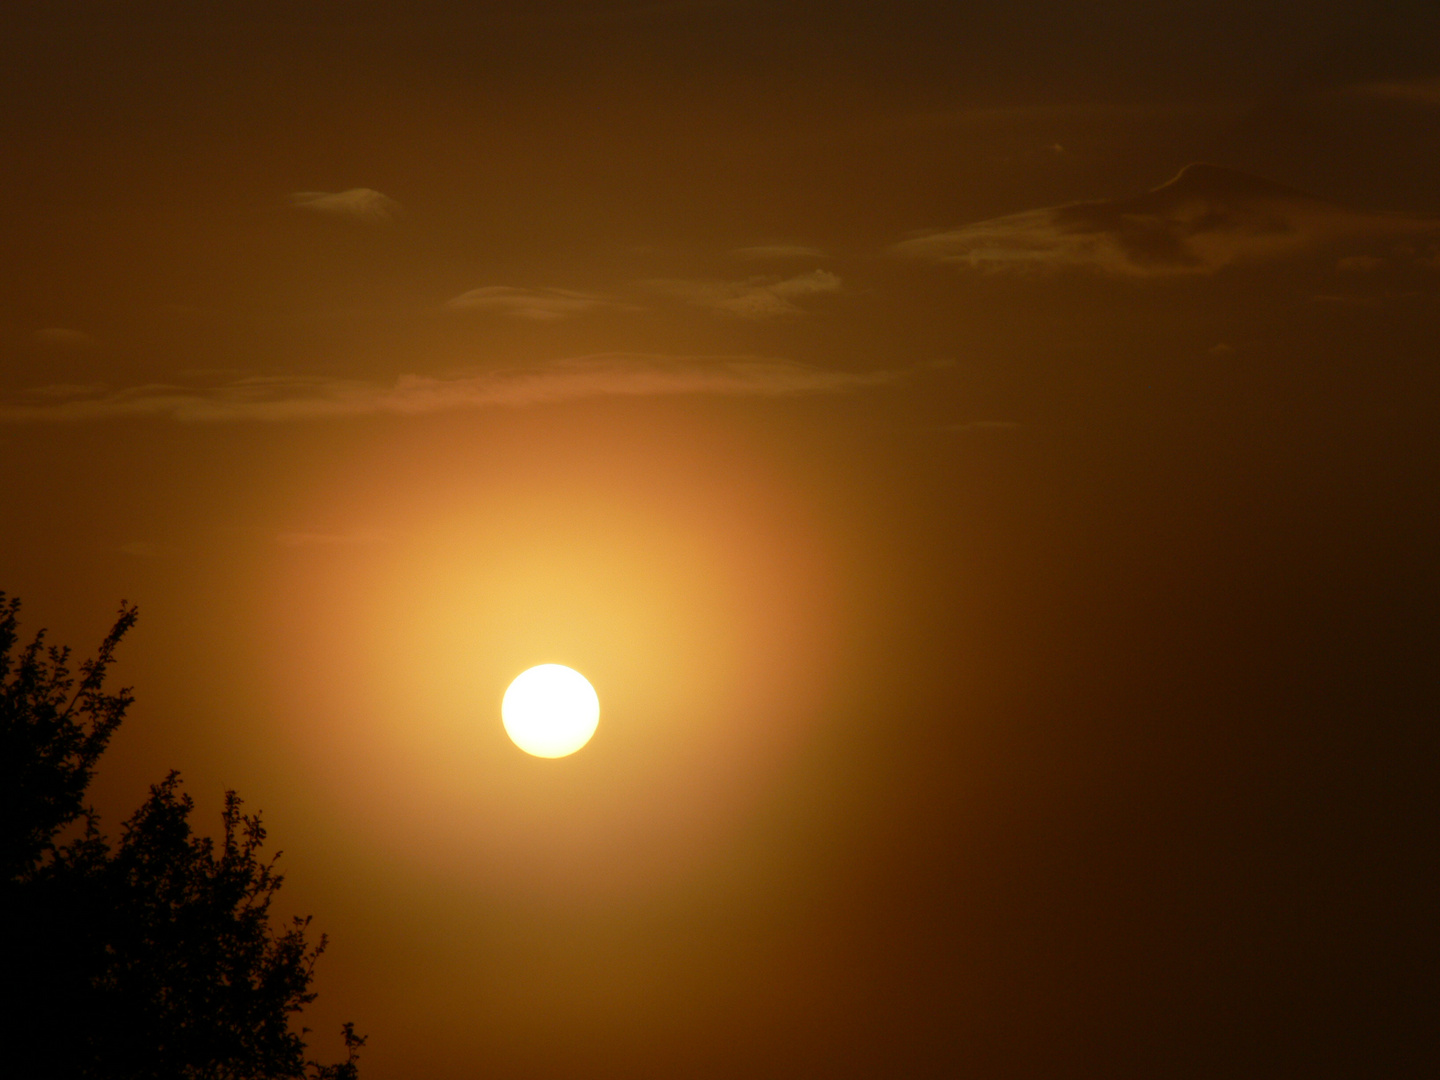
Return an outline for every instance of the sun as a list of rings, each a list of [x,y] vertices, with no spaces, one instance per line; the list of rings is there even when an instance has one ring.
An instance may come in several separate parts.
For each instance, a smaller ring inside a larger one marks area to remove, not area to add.
[[[503,724],[508,735],[519,748],[534,756],[552,758],[567,756],[582,748],[592,737],[598,725],[599,703],[597,694],[586,678],[574,669],[558,664],[543,664],[524,671],[512,681],[503,698],[501,708]]]

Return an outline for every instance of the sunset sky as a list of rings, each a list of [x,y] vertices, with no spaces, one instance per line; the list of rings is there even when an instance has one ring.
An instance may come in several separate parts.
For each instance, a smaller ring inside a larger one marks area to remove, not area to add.
[[[1421,1077],[1440,1067],[1440,146],[1440,8],[1430,0],[778,3],[713,0],[227,4],[14,0],[0,15],[0,586],[23,600],[24,627],[87,651],[126,599],[141,609],[115,674],[139,699],[103,762],[94,793],[111,833],[169,768],[180,769],[208,826],[230,787],[262,813],[287,875],[281,902],[331,936],[305,1020],[331,1058],[342,1019],[369,1035],[362,1072],[372,1080],[945,1077]],[[499,702],[514,675],[547,662],[584,672],[602,703],[595,738],[570,758],[531,758],[506,739]]]

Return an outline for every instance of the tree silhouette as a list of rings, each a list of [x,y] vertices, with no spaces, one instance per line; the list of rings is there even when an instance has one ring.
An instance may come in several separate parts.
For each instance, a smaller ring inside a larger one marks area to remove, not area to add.
[[[102,643],[96,657],[81,664],[78,687],[69,669],[69,649],[45,648],[43,631],[12,660],[18,637],[18,598],[7,601],[0,591],[0,813],[0,868],[7,881],[31,873],[56,855],[55,840],[60,831],[83,816],[94,820],[83,799],[96,763],[133,699],[128,689],[106,695],[103,684],[117,644],[136,621],[137,609],[123,605],[116,623]]]
[[[354,1080],[361,1037],[344,1024],[347,1060],[328,1066],[305,1059],[305,1033],[291,1023],[315,995],[308,987],[327,939],[307,940],[308,917],[276,927],[269,910],[284,877],[260,854],[266,835],[258,815],[244,814],[235,792],[226,792],[220,843],[195,835],[190,824],[193,803],[172,771],[128,821],[113,849],[84,797],[98,760],[133,699],[128,688],[108,694],[103,685],[117,645],[136,620],[136,608],[122,604],[116,623],[93,658],[72,674],[68,650],[45,646],[43,632],[17,651],[19,602],[0,593],[0,944],[12,999],[0,1012],[7,1075],[28,1078],[236,1080],[307,1077],[311,1080]]]

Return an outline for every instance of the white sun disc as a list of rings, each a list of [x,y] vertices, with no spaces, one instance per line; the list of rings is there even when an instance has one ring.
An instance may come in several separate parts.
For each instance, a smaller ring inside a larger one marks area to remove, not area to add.
[[[588,680],[574,669],[558,664],[543,664],[524,671],[512,681],[503,698],[501,709],[505,730],[515,744],[530,755],[556,759],[574,753],[588,742],[597,728],[599,716],[599,698]]]

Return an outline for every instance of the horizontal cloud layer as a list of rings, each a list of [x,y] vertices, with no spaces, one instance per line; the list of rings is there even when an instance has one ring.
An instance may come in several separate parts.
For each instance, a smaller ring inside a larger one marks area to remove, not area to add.
[[[289,196],[290,203],[297,207],[333,216],[348,217],[372,223],[383,223],[391,221],[399,214],[400,206],[396,201],[375,190],[366,188],[356,188],[336,193],[318,192],[296,192]]]
[[[71,350],[93,348],[99,344],[98,339],[85,332],[68,328],[53,327],[36,330],[31,337],[36,344],[49,348]]]
[[[276,421],[371,415],[416,415],[459,409],[501,406],[515,407],[597,396],[723,395],[772,397],[846,392],[890,383],[898,377],[894,371],[842,372],[786,360],[749,357],[679,357],[621,354],[607,354],[565,360],[538,367],[445,378],[403,374],[391,384],[320,376],[255,376],[206,387],[152,384],[105,392],[83,387],[39,388],[23,403],[0,404],[0,422],[76,421],[117,417],[166,417],[184,421]]]
[[[898,253],[992,271],[1033,272],[1073,267],[1132,277],[1211,273],[1233,263],[1286,256],[1334,242],[1375,240],[1440,232],[1440,221],[1352,211],[1283,186],[1218,166],[1193,164],[1168,183],[1145,194],[1123,199],[1076,203],[1021,213],[918,236],[895,246]]]
[[[765,260],[810,259],[824,258],[826,253],[818,248],[791,244],[774,244],[737,248],[732,253],[741,258]]]
[[[1383,81],[1361,84],[1350,87],[1345,91],[1346,96],[1385,100],[1440,108],[1440,78]]]
[[[804,310],[794,302],[796,298],[840,291],[842,281],[835,273],[818,269],[809,273],[789,278],[757,277],[738,282],[710,281],[656,280],[645,283],[652,289],[702,307],[748,319],[756,319],[800,313]]]
[[[445,306],[455,310],[471,310],[493,312],[536,321],[554,321],[573,317],[605,308],[617,307],[616,302],[604,296],[555,288],[537,289],[525,289],[505,286],[488,286],[471,290],[448,301]]]

